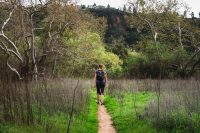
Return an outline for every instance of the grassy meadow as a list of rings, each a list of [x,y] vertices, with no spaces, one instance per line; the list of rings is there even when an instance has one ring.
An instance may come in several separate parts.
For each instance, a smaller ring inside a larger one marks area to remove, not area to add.
[[[185,133],[191,132],[198,133],[200,130],[200,97],[199,99],[200,91],[200,83],[196,80],[193,79],[189,80],[149,80],[110,80],[109,85],[105,92],[105,105],[112,119],[114,127],[115,127],[118,133],[141,133],[145,132],[152,133],[180,133],[178,132]],[[26,104],[18,105],[13,104],[12,110],[13,114],[12,118],[16,122],[5,122],[2,120],[3,114],[0,115],[1,120],[0,129],[0,133],[62,133],[66,132],[68,127],[70,133],[98,133],[98,124],[97,113],[98,107],[96,103],[96,93],[92,85],[92,81],[88,80],[62,79],[55,82],[51,81],[41,82],[41,84],[36,84],[32,83],[31,86],[35,86],[31,90],[32,106],[34,121],[32,125],[23,124],[23,120],[27,118],[26,112],[19,112],[21,111],[20,107],[26,108]],[[23,94],[18,87],[20,93]],[[19,100],[19,96],[15,99]],[[24,97],[20,97],[22,101]],[[70,126],[68,125],[70,120]]]
[[[97,105],[95,102],[96,94],[95,96],[94,91],[90,91],[91,86],[90,81],[84,80],[80,81],[73,79],[63,79],[65,80],[50,81],[44,82],[40,84],[36,84],[32,83],[31,86],[35,86],[31,89],[32,103],[32,109],[34,120],[32,125],[28,125],[23,123],[23,119],[25,121],[27,117],[26,112],[21,112],[21,114],[18,112],[22,111],[18,106],[14,104],[11,111],[13,111],[13,117],[12,119],[16,122],[4,122],[2,119],[0,125],[0,133],[62,133],[67,132],[67,128],[69,124],[70,116],[72,116],[70,123],[69,130],[68,132],[72,133],[76,133],[80,132],[89,133],[97,132],[98,128],[98,122],[96,114],[97,109]],[[22,103],[21,107],[26,108],[26,104]],[[1,119],[3,118],[3,113],[0,116]],[[73,104],[73,112],[72,109],[72,103]],[[74,98],[74,103],[72,102]]]
[[[200,84],[198,80],[114,80],[110,82],[110,85],[107,91],[107,95],[105,99],[105,104],[112,118],[114,125],[119,133],[141,133],[145,132],[152,133],[156,132],[165,133],[175,133],[179,132],[184,133],[194,132],[196,133],[200,132],[200,106],[199,102],[200,102],[199,96],[200,92]]]

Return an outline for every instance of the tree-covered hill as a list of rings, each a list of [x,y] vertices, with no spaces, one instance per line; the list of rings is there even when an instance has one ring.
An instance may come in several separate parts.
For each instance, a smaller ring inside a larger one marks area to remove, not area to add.
[[[107,7],[107,8],[100,6],[95,6],[97,7],[84,8],[84,10],[88,10],[94,15],[97,17],[102,17],[106,18],[107,22],[107,27],[104,36],[104,42],[110,44],[114,42],[114,40],[118,40],[123,41],[123,44],[126,45],[133,45],[135,44],[142,39],[142,36],[147,35],[148,35],[148,26],[143,29],[142,28],[141,32],[138,25],[134,25],[131,19],[135,16],[133,12],[131,11],[123,11],[115,8]],[[188,23],[191,27],[199,29],[200,27],[200,18],[193,17],[195,18],[184,18],[184,23]],[[171,30],[170,27],[167,27],[167,24],[165,27],[167,28],[169,28],[164,31]],[[186,44],[191,45],[189,42],[186,42]],[[166,14],[160,14],[160,16],[164,15]],[[134,20],[137,21],[139,20]]]
[[[170,1],[172,6],[164,7],[160,2],[160,9],[155,6],[148,3],[141,3],[135,8],[133,2],[129,9],[124,8],[123,11],[109,6],[106,7],[93,5],[88,7],[84,6],[78,6],[74,4],[68,4],[63,7],[63,3],[58,3],[53,1],[44,5],[40,4],[26,7],[15,3],[14,7],[12,3],[1,4],[0,21],[1,35],[0,33],[1,48],[0,55],[2,67],[7,69],[15,75],[24,77],[26,75],[30,78],[43,74],[51,77],[71,75],[75,76],[84,75],[91,76],[96,64],[101,63],[105,64],[110,75],[114,77],[124,77],[157,78],[160,74],[162,78],[177,77],[188,77],[192,76],[199,71],[200,21],[197,17],[187,18],[177,13],[176,8],[177,4],[173,4],[173,1]],[[4,66],[8,61],[8,67]],[[5,74],[5,71],[0,72]]]
[[[89,7],[81,6],[84,11],[88,11],[98,18],[104,19],[107,23],[106,28],[104,35],[104,41],[107,45],[107,50],[112,52],[116,54],[124,61],[123,65],[124,69],[123,73],[127,73],[131,76],[139,75],[143,77],[157,77],[159,73],[160,66],[156,66],[161,59],[165,65],[163,76],[164,77],[169,76],[171,72],[177,72],[178,76],[183,75],[180,77],[185,77],[185,75],[193,75],[198,67],[198,55],[194,59],[192,54],[198,52],[199,43],[200,39],[200,19],[195,17],[187,18],[182,15],[180,15],[176,12],[175,5],[171,7],[167,7],[162,9],[159,8],[157,9],[150,5],[146,5],[146,7],[142,7],[143,5],[139,8],[145,11],[136,12],[134,8],[130,8],[126,9],[126,7],[122,10],[112,8],[108,5],[108,7],[98,6],[94,5]],[[137,52],[137,54],[131,54],[131,50]],[[131,59],[136,58],[134,61]],[[133,57],[137,55],[138,57]]]
[[[108,8],[89,8],[88,10],[94,15],[98,17],[105,17],[107,21],[107,30],[106,28],[104,39],[105,43],[106,43],[110,44],[114,42],[114,40],[118,40],[123,41],[124,44],[127,45],[131,45],[135,43],[136,41],[140,40],[140,36],[136,28],[131,26],[129,23],[129,19],[131,14],[127,12],[122,11],[118,9],[112,8],[106,7]]]

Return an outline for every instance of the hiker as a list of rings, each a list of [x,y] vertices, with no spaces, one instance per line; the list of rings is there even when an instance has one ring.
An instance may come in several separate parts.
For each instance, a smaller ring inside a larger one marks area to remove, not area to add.
[[[99,68],[95,71],[94,80],[94,86],[97,90],[97,104],[99,104],[103,105],[104,91],[104,89],[107,84],[107,75],[105,71],[103,69],[104,65],[103,64],[99,64],[98,67]]]

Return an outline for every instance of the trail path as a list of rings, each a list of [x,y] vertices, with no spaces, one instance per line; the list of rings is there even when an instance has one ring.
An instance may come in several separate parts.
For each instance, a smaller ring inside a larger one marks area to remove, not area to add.
[[[99,126],[98,133],[116,133],[116,131],[114,127],[113,128],[111,118],[106,109],[104,105],[99,105],[98,108],[98,114]]]

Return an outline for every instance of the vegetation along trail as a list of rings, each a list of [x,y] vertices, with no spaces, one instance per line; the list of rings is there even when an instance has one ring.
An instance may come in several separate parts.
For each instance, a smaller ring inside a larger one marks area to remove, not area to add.
[[[192,0],[129,0],[125,3],[121,2],[119,8],[112,7],[110,2],[106,7],[101,0],[90,1],[89,5],[84,5],[76,0],[25,0],[0,0],[0,133],[99,133],[97,132],[110,133],[114,132],[121,133],[200,133],[200,11],[198,16],[195,16],[196,12],[189,12],[189,5],[185,1],[191,2]],[[99,64],[102,64],[108,78],[108,85],[105,89],[104,106],[96,105],[97,96],[94,83],[95,70],[99,70]],[[200,5],[200,0],[197,1],[195,5]]]
[[[114,127],[113,128],[111,118],[106,109],[104,105],[99,105],[98,108],[98,114],[99,126],[98,133],[116,133],[116,131]]]

